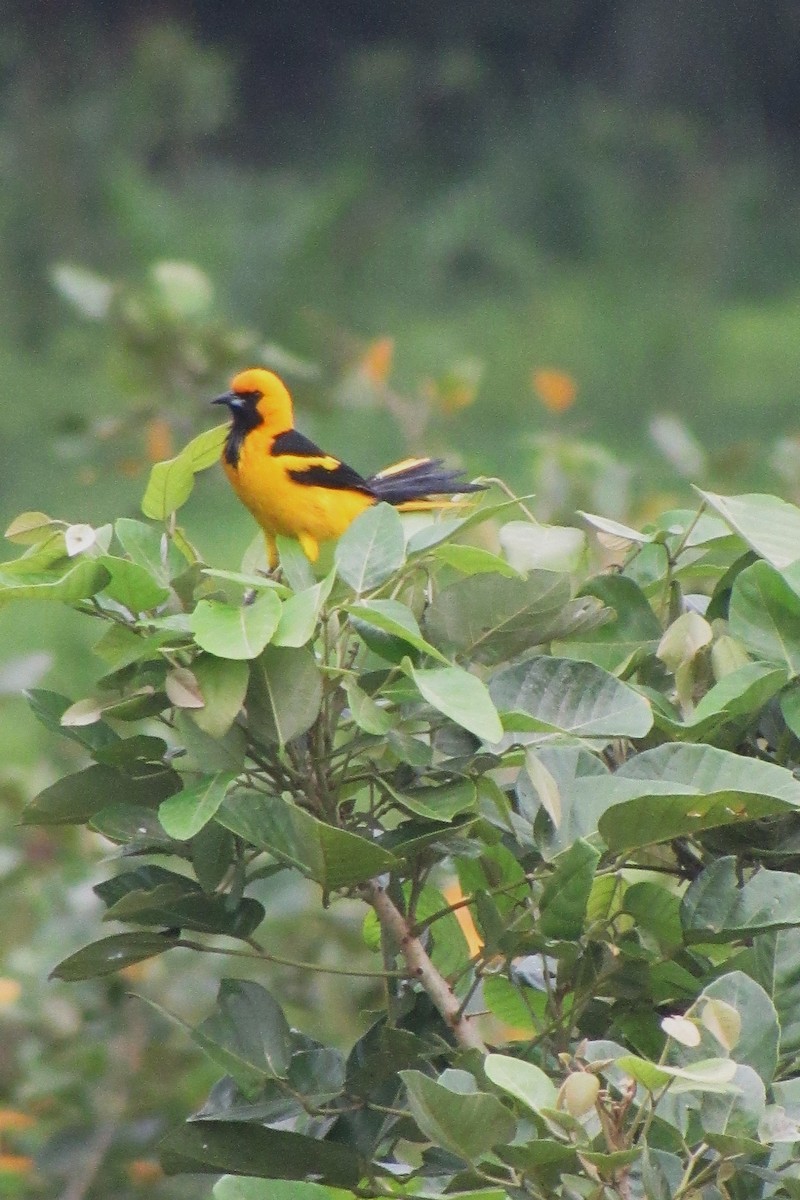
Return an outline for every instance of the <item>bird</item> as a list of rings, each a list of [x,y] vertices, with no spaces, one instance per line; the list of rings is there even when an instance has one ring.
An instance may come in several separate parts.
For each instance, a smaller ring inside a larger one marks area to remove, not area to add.
[[[317,561],[321,543],[338,538],[363,511],[382,501],[404,511],[444,508],[454,495],[485,490],[484,484],[467,482],[460,472],[443,468],[443,459],[408,458],[365,478],[346,463],[324,451],[295,429],[292,397],[282,380],[268,369],[253,367],[238,372],[231,381],[229,390],[210,402],[228,407],[232,420],[222,449],[221,464],[237,496],[250,511],[264,532],[270,568],[278,566],[276,536],[296,538],[310,562]]]

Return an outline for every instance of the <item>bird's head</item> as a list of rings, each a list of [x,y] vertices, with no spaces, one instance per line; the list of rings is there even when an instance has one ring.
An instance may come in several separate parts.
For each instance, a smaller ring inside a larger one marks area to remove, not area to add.
[[[225,405],[229,408],[235,428],[244,431],[265,424],[270,432],[277,433],[293,428],[292,402],[288,391],[278,376],[264,368],[249,368],[238,373],[231,381],[230,390],[214,399],[212,403]]]

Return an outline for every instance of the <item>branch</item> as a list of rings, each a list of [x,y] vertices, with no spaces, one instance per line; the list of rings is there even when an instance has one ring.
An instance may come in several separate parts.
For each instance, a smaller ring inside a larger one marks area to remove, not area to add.
[[[418,937],[412,935],[407,920],[392,901],[384,887],[372,880],[363,890],[364,899],[373,907],[382,928],[397,944],[412,977],[419,981],[457,1040],[464,1047],[477,1049],[485,1054],[488,1049],[468,1016],[462,1012],[460,1003],[449,984],[434,965]]]

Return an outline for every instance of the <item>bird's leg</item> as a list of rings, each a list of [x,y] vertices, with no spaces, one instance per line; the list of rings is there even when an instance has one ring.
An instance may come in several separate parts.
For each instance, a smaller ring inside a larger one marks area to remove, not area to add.
[[[300,531],[297,535],[300,544],[307,558],[312,562],[316,562],[319,556],[319,545],[315,538],[305,532]]]

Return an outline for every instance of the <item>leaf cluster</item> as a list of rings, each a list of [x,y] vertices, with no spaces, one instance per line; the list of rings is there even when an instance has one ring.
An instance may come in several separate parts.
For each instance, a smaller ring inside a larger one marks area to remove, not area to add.
[[[799,509],[772,497],[701,494],[698,509],[669,512],[643,532],[586,514],[610,565],[592,574],[588,538],[529,520],[516,500],[409,522],[385,505],[369,509],[338,542],[331,571],[318,580],[293,541],[280,544],[280,571],[264,574],[252,547],[237,573],[204,564],[175,520],[196,472],[217,455],[215,430],[154,471],[143,505],[153,524],[127,518],[97,529],[24,513],[7,533],[23,552],[0,566],[0,601],[63,601],[100,625],[95,651],[105,669],[91,697],[30,693],[36,716],[84,750],[87,764],[38,793],[23,815],[28,824],[89,826],[116,848],[117,868],[95,890],[116,930],[69,955],[53,971],[62,980],[99,978],[179,948],[230,960],[214,1009],[196,1028],[170,1013],[222,1074],[204,1107],[161,1145],[167,1171],[217,1174],[218,1200],[342,1200],[350,1196],[463,1194],[477,1197],[796,1196],[799,1187],[800,1031],[795,1015],[800,962],[800,692]],[[298,875],[314,883],[322,906],[355,899],[364,908],[363,942],[375,952],[373,968],[279,958],[260,938],[265,880]],[[381,984],[382,1005],[348,1053],[290,1026],[281,1003],[252,975],[287,960],[294,970],[353,974]],[[469,540],[489,520],[499,525],[500,554]]]

